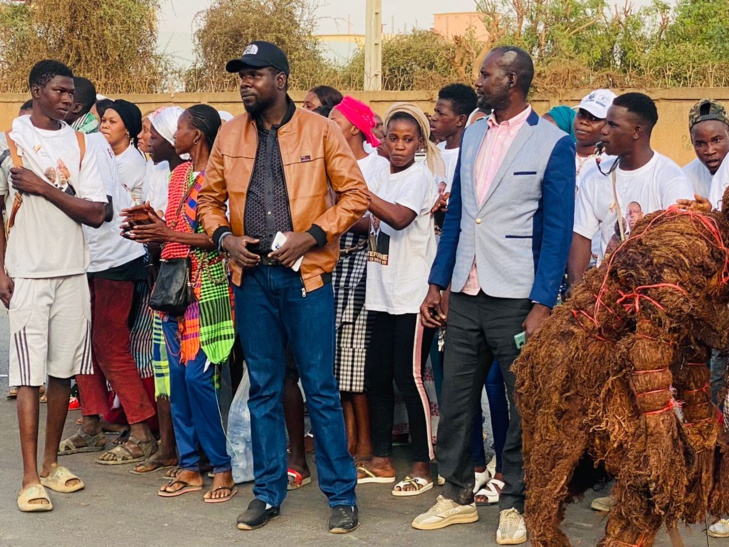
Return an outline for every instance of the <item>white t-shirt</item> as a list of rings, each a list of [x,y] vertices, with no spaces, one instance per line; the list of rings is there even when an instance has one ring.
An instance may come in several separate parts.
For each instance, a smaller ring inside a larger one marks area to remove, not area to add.
[[[87,147],[98,154],[100,171],[105,190],[107,196],[111,196],[114,216],[111,221],[105,222],[97,229],[87,226],[82,226],[90,252],[90,262],[88,268],[88,273],[101,272],[125,264],[144,255],[144,247],[139,243],[124,238],[120,236],[122,220],[120,216],[120,211],[133,205],[132,199],[128,192],[120,184],[117,171],[117,165],[114,154],[108,143],[101,133],[87,135]]]
[[[162,211],[162,217],[167,208],[168,200],[168,192],[170,172],[169,164],[166,160],[155,165],[150,159],[146,164],[145,183],[146,191],[144,195],[144,201],[149,202],[151,207],[158,212]]]
[[[428,289],[428,277],[436,252],[434,225],[430,210],[436,198],[434,177],[425,164],[416,163],[404,171],[390,175],[380,186],[375,195],[388,202],[402,205],[418,214],[411,224],[402,230],[396,230],[384,222],[380,222],[380,230],[377,236],[377,250],[368,252],[367,286],[365,306],[369,310],[386,312],[395,315],[417,313]]]
[[[729,185],[729,161],[723,161],[719,168],[712,178],[708,197],[714,208],[721,209],[722,205],[722,200],[724,192]]]
[[[603,154],[598,156],[592,155],[586,158],[582,157],[576,155],[576,185],[579,190],[586,174],[590,172],[593,169],[597,169],[598,164],[597,159],[600,158],[600,165],[605,166],[611,165],[615,158],[605,154]],[[606,171],[606,167],[602,168]]]
[[[387,180],[389,176],[390,165],[389,161],[374,152],[369,154],[364,158],[357,161],[369,190],[376,193],[382,182]]]
[[[670,159],[654,151],[654,155],[648,163],[639,169],[627,171],[616,168],[615,173],[619,208],[624,219],[624,229],[627,234],[634,223],[645,215],[655,211],[665,209],[676,203],[676,199],[693,199],[693,186],[680,167]],[[600,259],[604,256],[607,245],[614,234],[617,221],[617,210],[610,175],[604,176],[596,167],[590,169],[585,175],[577,196],[575,215],[574,232],[591,240],[598,230],[601,235]],[[609,161],[602,164],[603,170],[607,173],[613,162]]]
[[[446,149],[446,142],[444,141],[437,145],[441,152],[441,156],[445,165],[445,185],[444,192],[450,192],[454,177],[460,148]]]
[[[694,192],[704,197],[709,197],[712,179],[712,175],[703,163],[699,162],[698,158],[683,167],[683,171],[693,184]]]
[[[139,150],[131,144],[127,149],[116,157],[119,179],[122,185],[130,194],[135,204],[139,204],[143,203],[143,199],[146,164],[146,158]]]
[[[9,233],[5,258],[6,271],[12,278],[51,278],[84,274],[89,263],[89,253],[81,225],[43,197],[25,194],[20,208],[17,213],[14,226]],[[64,123],[59,131],[43,130],[32,126],[28,115],[14,120],[12,136],[18,131],[25,134],[33,143],[34,152],[25,155],[18,138],[14,139],[24,165],[40,176],[49,175],[49,169],[43,170],[35,158],[49,165],[55,165],[58,172],[65,176],[76,193],[76,197],[93,202],[106,203],[106,197],[99,169],[98,149],[87,142],[82,164],[79,169],[80,151],[74,130]],[[10,217],[16,192],[10,181],[9,172],[13,161],[8,157],[0,170],[0,195],[4,196],[6,216]],[[7,148],[4,132],[0,138],[2,150]]]

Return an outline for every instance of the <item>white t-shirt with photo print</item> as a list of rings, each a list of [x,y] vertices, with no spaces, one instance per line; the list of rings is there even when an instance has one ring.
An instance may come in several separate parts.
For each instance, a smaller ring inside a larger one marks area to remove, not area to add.
[[[437,196],[433,175],[424,163],[415,163],[406,170],[392,174],[378,188],[376,195],[387,202],[402,205],[418,214],[412,223],[402,230],[397,230],[382,221],[377,236],[377,249],[368,251],[367,289],[365,305],[368,310],[385,312],[395,315],[411,313],[417,313],[428,289],[428,277],[436,252],[436,244],[433,219],[430,210]]]
[[[634,223],[645,215],[658,210],[663,210],[676,203],[677,199],[693,199],[693,184],[677,164],[665,156],[655,152],[649,162],[640,168],[630,171],[623,171],[619,167],[615,170],[616,180],[617,205],[615,199],[610,175],[605,176],[595,167],[590,169],[585,175],[577,196],[575,215],[574,232],[589,239],[599,232],[601,236],[599,260],[603,257],[608,244],[615,233],[619,210],[624,220],[624,228],[627,235]],[[609,161],[601,165],[603,170],[607,173],[613,162]]]
[[[13,278],[49,278],[85,274],[89,263],[89,253],[81,225],[43,197],[25,194],[8,237],[5,259],[6,272]],[[87,145],[80,169],[80,151],[75,131],[63,122],[60,130],[43,130],[32,126],[29,115],[13,121],[13,131],[23,131],[30,134],[36,143],[34,153],[49,163],[55,164],[74,190],[76,197],[93,202],[107,203],[106,194],[98,166],[97,147]],[[16,193],[10,181],[11,158],[7,157],[0,167],[0,194],[4,197],[6,217],[10,215]],[[5,132],[0,137],[0,150],[8,150]],[[23,151],[19,145],[19,151],[25,167],[32,168],[30,160],[22,157]]]

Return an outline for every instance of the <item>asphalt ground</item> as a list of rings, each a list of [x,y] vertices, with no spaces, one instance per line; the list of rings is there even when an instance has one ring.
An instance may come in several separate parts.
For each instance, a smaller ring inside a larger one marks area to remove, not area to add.
[[[192,547],[212,545],[281,546],[293,547],[341,545],[449,546],[494,546],[498,514],[497,507],[479,507],[480,520],[475,524],[453,526],[439,531],[423,532],[411,528],[410,521],[433,504],[440,488],[412,498],[397,498],[389,494],[391,485],[368,484],[358,488],[361,526],[354,532],[343,536],[333,536],[327,532],[329,510],[325,498],[315,483],[290,493],[282,507],[281,516],[263,528],[252,532],[238,531],[235,520],[252,498],[251,484],[239,485],[239,494],[226,504],[203,504],[202,493],[193,493],[170,499],[159,498],[156,493],[163,480],[161,472],[143,476],[130,475],[130,465],[102,466],[94,463],[97,454],[81,454],[63,457],[61,461],[84,480],[87,488],[74,494],[50,493],[55,509],[48,513],[24,514],[17,510],[16,501],[21,479],[21,468],[15,402],[7,399],[8,314],[3,310],[0,314],[0,469],[0,545],[18,547],[48,545],[63,547],[97,547],[103,545],[131,545]],[[594,497],[603,496],[606,492],[589,492],[584,499],[569,506],[563,527],[574,545],[595,546],[602,536],[606,515],[590,511],[589,504]],[[704,525],[680,529],[686,547],[729,546],[729,539],[708,541]],[[397,448],[396,464],[399,478],[407,473],[407,448]],[[74,423],[81,413],[73,410],[68,417],[65,434],[71,434],[79,427]],[[662,532],[655,545],[670,546],[667,535]],[[44,431],[45,408],[41,408],[41,439]]]

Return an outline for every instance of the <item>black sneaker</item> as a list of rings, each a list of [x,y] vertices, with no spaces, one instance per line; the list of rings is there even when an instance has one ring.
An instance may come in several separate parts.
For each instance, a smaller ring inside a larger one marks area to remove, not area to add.
[[[262,527],[271,519],[279,516],[280,512],[280,507],[274,507],[266,508],[266,502],[255,498],[249,505],[247,510],[238,517],[237,522],[238,529],[245,530],[253,530]]]
[[[353,531],[359,526],[358,515],[358,510],[357,506],[350,506],[340,505],[332,508],[332,512],[329,522],[329,532],[335,534],[345,534]]]

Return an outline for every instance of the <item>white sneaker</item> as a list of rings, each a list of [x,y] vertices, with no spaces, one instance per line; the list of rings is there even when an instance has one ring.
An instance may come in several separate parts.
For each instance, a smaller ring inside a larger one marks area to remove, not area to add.
[[[421,530],[435,530],[443,528],[453,524],[470,523],[476,522],[479,519],[475,503],[464,505],[459,504],[452,500],[448,499],[443,496],[438,496],[435,504],[431,509],[415,518],[412,522],[412,527]]]
[[[708,531],[708,535],[715,538],[725,538],[729,537],[729,519],[721,519],[709,526]]]
[[[513,509],[504,510],[500,512],[500,517],[499,524],[496,535],[496,543],[500,545],[515,545],[525,543],[527,539],[527,532],[525,522],[523,517],[517,510]]]
[[[605,496],[607,497],[596,498],[592,501],[591,505],[591,509],[596,511],[605,512],[609,512],[613,508],[616,503],[615,498],[611,496]]]

